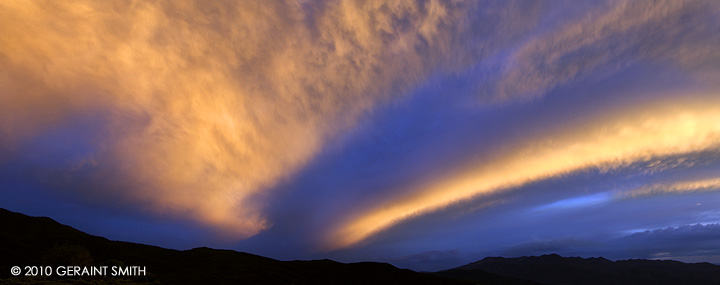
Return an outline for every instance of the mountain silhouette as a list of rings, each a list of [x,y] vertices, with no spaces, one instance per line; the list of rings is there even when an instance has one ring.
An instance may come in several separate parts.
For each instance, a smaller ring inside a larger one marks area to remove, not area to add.
[[[125,284],[129,283],[190,284],[471,284],[467,281],[453,280],[398,268],[386,263],[364,262],[347,264],[328,260],[298,261],[281,261],[256,255],[229,250],[198,248],[182,251],[128,242],[112,241],[105,238],[87,234],[45,217],[35,217],[0,209],[0,283],[23,284],[48,283]],[[146,276],[115,277],[109,276],[36,276],[11,276],[12,266],[81,266],[107,266],[111,265],[128,266],[146,266]]]
[[[491,257],[456,268],[432,273],[421,273],[406,269],[400,269],[390,264],[373,262],[343,263],[330,260],[294,261],[282,261],[242,252],[214,249],[203,247],[182,251],[141,244],[109,240],[105,238],[84,233],[46,217],[35,217],[0,209],[0,284],[76,284],[127,284],[131,283],[150,284],[720,284],[720,266],[707,263],[690,264],[674,261],[636,260],[612,261],[602,258],[561,257],[557,255],[511,258]],[[62,266],[117,266],[123,268],[130,266],[144,266],[147,273],[143,276],[46,276],[13,276],[10,269],[14,266],[48,266],[55,268]]]
[[[612,261],[601,257],[597,258],[563,257],[556,254],[549,255],[513,258],[491,257],[452,269],[434,273],[432,275],[466,280],[476,282],[483,282],[488,279],[488,273],[532,281],[545,284],[720,284],[720,266],[707,263],[686,263],[668,260],[645,260],[641,259]]]

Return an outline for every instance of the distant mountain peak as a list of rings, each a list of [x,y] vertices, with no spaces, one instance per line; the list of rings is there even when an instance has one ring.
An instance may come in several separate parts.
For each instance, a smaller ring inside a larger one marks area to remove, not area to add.
[[[464,280],[472,280],[473,272],[478,272],[479,277],[489,273],[515,278],[519,280],[529,280],[546,284],[657,284],[705,284],[720,283],[720,266],[704,263],[689,264],[676,261],[646,260],[642,259],[613,261],[600,257],[583,258],[579,257],[563,257],[557,254],[550,254],[539,256],[527,256],[510,258],[502,257],[487,257],[481,260],[453,269],[444,271],[438,276],[451,277],[465,276]]]

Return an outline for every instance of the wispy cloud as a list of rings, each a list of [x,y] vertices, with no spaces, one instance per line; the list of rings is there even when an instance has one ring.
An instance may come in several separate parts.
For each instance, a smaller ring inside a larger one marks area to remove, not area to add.
[[[325,3],[280,2],[192,1],[167,2],[79,1],[68,3],[33,1],[14,1],[1,3],[0,82],[3,86],[0,101],[0,129],[9,148],[39,133],[66,124],[72,117],[91,114],[107,120],[106,131],[96,134],[96,146],[91,173],[114,173],[110,186],[124,182],[130,186],[113,193],[84,193],[124,197],[147,206],[147,210],[180,215],[214,225],[238,237],[250,236],[270,225],[263,215],[262,192],[301,169],[322,147],[327,139],[350,127],[376,104],[401,95],[441,64],[452,70],[462,65],[455,57],[468,57],[453,47],[466,24],[466,5],[438,2],[401,2],[349,1]]]
[[[579,19],[531,39],[518,48],[503,65],[503,74],[496,84],[487,84],[481,89],[485,95],[502,100],[536,98],[543,95],[549,90],[586,77],[591,74],[596,80],[620,70],[632,64],[648,60],[667,62],[695,71],[698,78],[712,82],[716,75],[708,66],[709,62],[719,62],[720,54],[715,47],[720,41],[720,36],[716,36],[720,28],[720,21],[716,16],[720,8],[708,1],[681,2],[674,1],[633,2],[619,1],[605,4],[588,12]]]
[[[330,235],[329,240],[335,241],[334,246],[340,248],[349,246],[361,241],[371,235],[405,219],[432,211],[475,196],[514,188],[531,182],[564,175],[575,171],[591,168],[606,170],[621,168],[639,161],[646,161],[654,158],[715,149],[720,146],[720,128],[716,123],[720,118],[720,103],[712,96],[703,96],[692,100],[688,98],[650,105],[630,106],[599,117],[589,118],[584,122],[537,138],[525,138],[503,153],[492,159],[482,158],[467,164],[472,165],[445,179],[431,182],[425,187],[417,189],[405,198],[382,202],[380,207],[367,210],[361,214],[350,218]]]
[[[720,191],[720,178],[706,178],[704,179],[699,179],[684,181],[675,181],[667,183],[657,183],[640,187],[638,188],[616,193],[615,197],[620,199],[627,198],[636,198],[661,194],[666,193],[673,194],[677,194],[706,191]]]
[[[720,253],[717,249],[720,232],[720,224],[693,224],[659,228],[638,232],[618,238],[610,238],[597,241],[567,238],[538,241],[508,247],[501,253],[505,256],[521,256],[557,253],[568,256],[602,256],[614,259],[632,259],[636,258],[680,260],[686,262],[710,261],[717,262],[720,258]]]

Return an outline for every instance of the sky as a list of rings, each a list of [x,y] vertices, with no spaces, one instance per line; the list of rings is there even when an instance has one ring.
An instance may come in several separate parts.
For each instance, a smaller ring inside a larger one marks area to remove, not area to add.
[[[239,250],[283,260],[328,258],[345,262],[373,260],[417,270],[441,270],[492,256],[510,257],[556,253],[566,256],[663,259],[720,263],[720,48],[720,2],[712,1],[181,1],[31,1],[0,1],[0,207],[34,216],[47,216],[90,234],[184,250],[201,246]]]

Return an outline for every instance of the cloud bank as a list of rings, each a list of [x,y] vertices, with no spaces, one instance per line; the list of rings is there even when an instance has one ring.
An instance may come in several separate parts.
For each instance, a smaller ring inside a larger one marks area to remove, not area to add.
[[[69,3],[21,1],[2,3],[1,56],[3,92],[0,103],[0,127],[9,147],[37,134],[63,125],[76,116],[91,114],[108,121],[96,138],[97,153],[82,159],[92,162],[90,172],[109,173],[131,185],[110,194],[147,204],[154,211],[180,215],[214,225],[239,237],[248,237],[270,225],[263,215],[262,192],[292,175],[318,153],[327,139],[350,127],[375,105],[401,95],[437,67],[455,69],[470,52],[454,49],[466,24],[465,4],[454,5],[437,1],[417,2],[337,2],[315,5],[303,2],[285,3],[259,3],[228,1],[201,2],[193,1],[167,2],[82,1]]]
[[[698,99],[683,98],[682,102],[667,102],[653,106],[635,106],[596,118],[590,118],[588,122],[565,128],[561,132],[548,134],[544,137],[527,139],[495,158],[478,161],[466,169],[458,171],[451,178],[435,182],[405,198],[389,202],[351,219],[332,237],[338,247],[345,247],[360,241],[372,234],[404,219],[443,207],[474,196],[517,187],[530,182],[549,178],[592,167],[604,169],[615,169],[640,161],[648,161],[654,158],[704,151],[720,147],[720,128],[716,123],[720,118],[720,103],[714,95]]]

